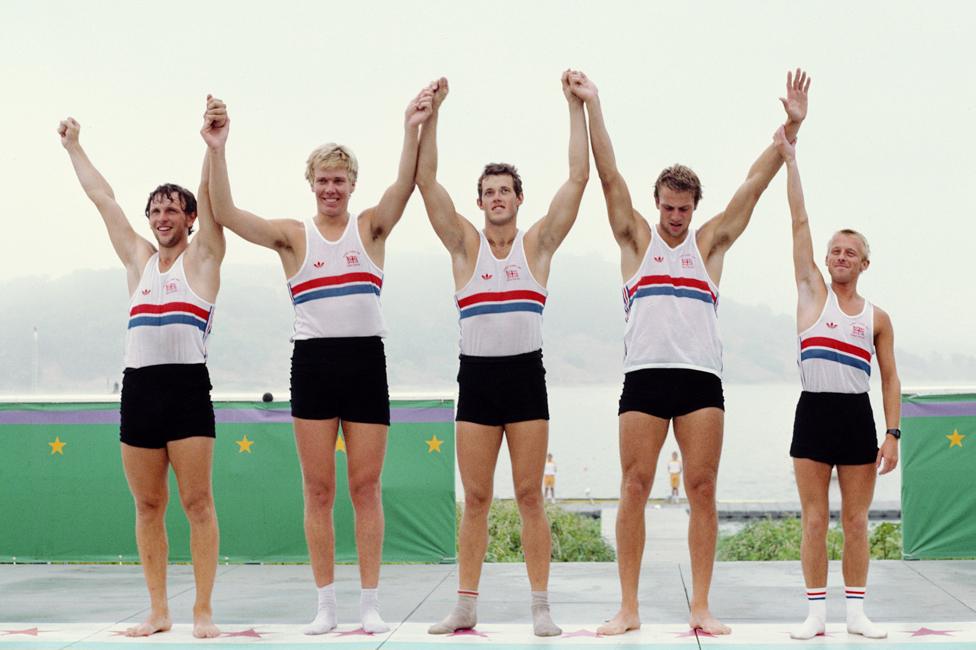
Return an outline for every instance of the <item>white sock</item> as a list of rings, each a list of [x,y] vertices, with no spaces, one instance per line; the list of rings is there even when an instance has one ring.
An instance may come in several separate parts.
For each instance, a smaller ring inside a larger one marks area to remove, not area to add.
[[[806,589],[806,595],[808,602],[808,615],[800,627],[790,631],[791,638],[804,640],[812,638],[825,632],[826,610],[826,587],[820,588],[810,588]]]
[[[866,587],[845,586],[845,592],[847,608],[847,627],[848,633],[861,635],[867,638],[879,639],[887,637],[887,631],[875,624],[864,614],[863,605],[866,592]]]
[[[548,599],[548,591],[543,591],[539,592],[533,591],[531,594],[531,612],[533,620],[533,630],[535,635],[540,637],[557,636],[562,635],[562,630],[552,621]]]
[[[360,615],[363,630],[368,633],[375,634],[388,632],[390,628],[382,619],[379,613],[378,588],[369,589],[361,588],[360,609]]]
[[[336,598],[335,594],[334,583],[317,588],[318,596],[318,607],[316,615],[313,621],[302,630],[307,635],[316,635],[328,633],[334,629],[337,625],[336,614]]]
[[[471,629],[477,624],[477,602],[478,592],[458,589],[458,602],[451,613],[443,620],[430,626],[428,630],[428,634],[445,634],[452,633],[460,629]]]

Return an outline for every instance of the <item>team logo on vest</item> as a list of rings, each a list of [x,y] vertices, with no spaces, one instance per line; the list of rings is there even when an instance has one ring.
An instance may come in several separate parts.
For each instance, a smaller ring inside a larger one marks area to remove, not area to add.
[[[828,328],[833,329],[837,328],[837,324],[833,322],[827,322],[826,325]]]
[[[167,281],[164,285],[164,292],[167,294],[172,294],[181,291],[180,282],[179,280],[174,278]]]
[[[481,275],[482,279],[487,281],[488,280],[492,279],[493,275],[494,274],[489,273],[485,273]]]
[[[654,256],[653,259],[656,263],[661,263],[664,261],[664,257],[662,256]]]
[[[359,261],[360,251],[347,251],[344,255],[347,267],[360,266],[360,259]]]
[[[151,291],[151,289],[144,289],[141,291],[142,295],[146,296],[150,295]]]
[[[851,336],[859,338],[864,338],[866,334],[866,326],[862,323],[853,323],[851,326]]]
[[[320,260],[316,261],[313,265],[315,268],[320,269],[324,266],[325,266],[325,262]]]
[[[681,268],[690,269],[695,267],[694,258],[690,255],[682,255],[680,258]]]
[[[512,281],[520,279],[520,266],[516,265],[509,265],[504,268],[506,279],[506,281]]]

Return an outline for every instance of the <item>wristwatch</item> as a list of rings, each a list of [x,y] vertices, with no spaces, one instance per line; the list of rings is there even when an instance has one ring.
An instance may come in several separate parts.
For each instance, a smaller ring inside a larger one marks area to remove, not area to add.
[[[888,428],[886,431],[886,435],[891,435],[898,441],[901,437],[901,430],[898,428]]]

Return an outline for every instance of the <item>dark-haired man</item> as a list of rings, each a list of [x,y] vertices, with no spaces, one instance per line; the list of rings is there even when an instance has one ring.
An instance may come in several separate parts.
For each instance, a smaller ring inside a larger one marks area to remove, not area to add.
[[[222,230],[211,217],[207,188],[209,164],[204,160],[198,204],[190,191],[173,184],[161,185],[150,194],[145,211],[156,245],[136,233],[116,200],[112,188],[90,161],[79,143],[80,124],[69,116],[57,129],[84,191],[100,212],[114,249],[126,270],[130,300],[121,401],[120,439],[124,471],[136,505],[136,541],[151,601],[148,618],[126,630],[127,636],[146,636],[171,629],[166,588],[168,544],[165,526],[169,466],[175,470],[182,505],[190,526],[196,596],[193,612],[193,636],[212,639],[221,633],[212,620],[211,598],[218,554],[218,529],[211,485],[211,473],[215,425],[206,360],[206,345],[219,286],[219,268],[226,248]],[[189,240],[194,223],[199,224],[199,233]]]
[[[451,256],[461,330],[457,437],[457,455],[465,499],[459,542],[459,584],[457,605],[445,619],[428,630],[435,635],[473,627],[477,623],[476,606],[481,569],[486,549],[488,511],[492,498],[493,476],[502,437],[506,437],[511,457],[515,494],[522,520],[522,542],[530,585],[534,633],[539,636],[556,636],[562,632],[552,621],[547,600],[551,539],[540,490],[548,445],[548,407],[541,348],[541,323],[551,259],[575,221],[589,172],[586,125],[582,102],[569,91],[578,74],[567,70],[561,77],[570,117],[569,176],[552,201],[547,214],[524,232],[515,223],[523,197],[521,179],[513,165],[489,164],[479,179],[477,205],[485,213],[482,231],[456,212],[452,199],[437,181],[436,123],[440,105],[449,91],[446,78],[436,82],[432,115],[423,126],[416,179],[432,226]]]
[[[699,179],[691,169],[678,164],[662,171],[654,186],[654,197],[660,220],[653,226],[634,209],[627,185],[618,171],[595,84],[585,77],[572,90],[585,103],[591,127],[591,143],[607,206],[611,228],[621,251],[626,320],[624,372],[625,380],[619,406],[619,429],[622,481],[616,532],[622,598],[620,611],[597,632],[604,635],[619,634],[640,627],[638,583],[645,538],[644,512],[659,455],[671,422],[684,460],[684,485],[690,508],[689,541],[693,588],[690,606],[690,626],[712,634],[728,634],[730,629],[711,615],[708,602],[717,534],[716,483],[723,436],[724,400],[721,381],[722,353],[717,327],[718,288],[726,252],[746,228],[758,199],[784,161],[774,145],[768,146],[750,169],[747,177],[724,210],[694,231],[689,223],[702,195]],[[794,140],[807,111],[807,77],[799,70],[787,76],[787,98],[780,98],[787,113],[785,131]]]

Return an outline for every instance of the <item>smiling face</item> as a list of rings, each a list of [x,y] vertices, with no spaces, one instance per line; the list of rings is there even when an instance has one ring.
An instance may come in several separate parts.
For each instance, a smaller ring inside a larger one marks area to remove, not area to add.
[[[355,187],[355,183],[349,179],[349,173],[347,169],[332,166],[320,165],[315,170],[312,182],[312,190],[316,197],[318,212],[327,217],[335,217],[344,215],[347,211],[350,197]]]
[[[514,220],[517,215],[518,209],[524,198],[517,193],[513,176],[506,174],[493,174],[484,177],[481,183],[481,195],[477,202],[479,207],[485,212],[486,223],[494,225],[502,225]]]
[[[852,231],[848,232],[841,231],[833,235],[828,245],[828,249],[825,261],[832,283],[843,284],[856,282],[860,274],[867,269],[870,263],[865,239]]]
[[[154,235],[160,248],[175,248],[186,245],[189,233],[196,218],[196,212],[187,214],[182,199],[176,191],[169,194],[157,194],[150,201],[147,210],[147,216]]]

